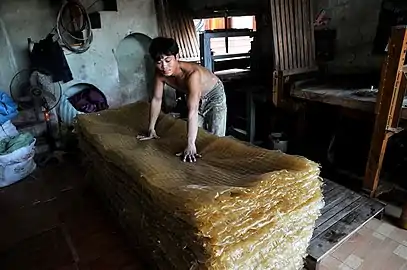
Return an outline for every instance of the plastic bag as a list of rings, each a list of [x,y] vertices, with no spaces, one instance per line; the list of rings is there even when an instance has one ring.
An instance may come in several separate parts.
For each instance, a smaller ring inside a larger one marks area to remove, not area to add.
[[[34,139],[32,143],[28,146],[22,147],[11,153],[6,155],[0,155],[0,187],[4,187],[12,184],[26,177],[30,174],[36,169],[36,165],[33,158],[35,154],[35,146],[36,140]]]
[[[19,133],[16,128],[11,122],[10,119],[3,124],[1,125],[0,130],[0,140],[4,139],[5,138],[10,137],[17,136]]]
[[[13,100],[6,93],[2,92],[0,92],[0,125],[4,125],[3,124],[17,116],[18,112],[17,110],[17,106]]]

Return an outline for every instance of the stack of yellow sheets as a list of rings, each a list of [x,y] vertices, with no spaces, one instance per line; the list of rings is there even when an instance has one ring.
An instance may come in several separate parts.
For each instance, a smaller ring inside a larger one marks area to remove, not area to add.
[[[137,135],[146,130],[148,126],[149,105],[143,101],[116,109],[112,109],[99,113],[79,116],[77,125],[83,150],[90,158],[90,168],[94,176],[95,186],[106,200],[125,230],[138,247],[148,250],[156,266],[161,269],[301,269],[314,226],[323,205],[319,165],[302,157],[293,156],[248,145],[231,138],[219,138],[200,130],[197,141],[197,149],[203,156],[196,164],[184,163],[175,155],[184,149],[186,141],[186,122],[161,114],[158,120],[156,130],[161,139],[141,142],[136,139]]]

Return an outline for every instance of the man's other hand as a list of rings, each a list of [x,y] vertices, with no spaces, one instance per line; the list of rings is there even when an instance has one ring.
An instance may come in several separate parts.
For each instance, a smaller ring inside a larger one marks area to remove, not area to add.
[[[140,135],[137,136],[137,139],[141,141],[144,141],[153,139],[157,139],[160,137],[158,136],[157,135],[155,130],[151,130],[148,132],[148,136]]]
[[[199,154],[197,154],[196,146],[194,145],[190,145],[182,152],[175,155],[182,158],[183,162],[189,162],[193,163],[196,162],[196,159],[201,157],[201,155]]]

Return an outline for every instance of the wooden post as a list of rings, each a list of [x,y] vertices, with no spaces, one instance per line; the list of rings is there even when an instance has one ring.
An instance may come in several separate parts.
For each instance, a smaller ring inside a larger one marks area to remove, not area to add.
[[[387,145],[388,139],[394,134],[397,129],[400,116],[401,108],[406,86],[406,79],[403,71],[403,67],[406,55],[407,45],[407,28],[404,26],[393,27],[387,56],[382,67],[381,79],[378,96],[376,102],[376,117],[366,169],[364,183],[364,189],[368,191],[371,197],[374,197],[378,184],[382,165]]]
[[[275,70],[273,74],[273,87],[272,98],[273,104],[277,107],[281,107],[283,102],[284,96],[283,98],[284,90],[284,81],[283,72],[280,70]]]
[[[201,65],[207,68],[208,70],[213,71],[214,71],[214,65],[211,51],[210,42],[210,37],[208,37],[206,33],[201,33],[200,36],[200,55]]]
[[[407,201],[403,207],[402,212],[402,213],[400,217],[400,227],[402,227],[402,228],[407,230]]]

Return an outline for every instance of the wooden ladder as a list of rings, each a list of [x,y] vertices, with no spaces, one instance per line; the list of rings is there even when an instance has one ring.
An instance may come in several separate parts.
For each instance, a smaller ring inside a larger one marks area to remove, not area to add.
[[[378,186],[380,174],[388,140],[391,136],[403,130],[398,127],[404,97],[407,84],[406,76],[407,72],[407,66],[405,62],[407,47],[407,26],[393,27],[389,46],[388,47],[388,53],[382,66],[381,81],[377,98],[375,111],[376,117],[365,174],[364,185],[364,189],[369,193],[371,197],[375,197]]]

